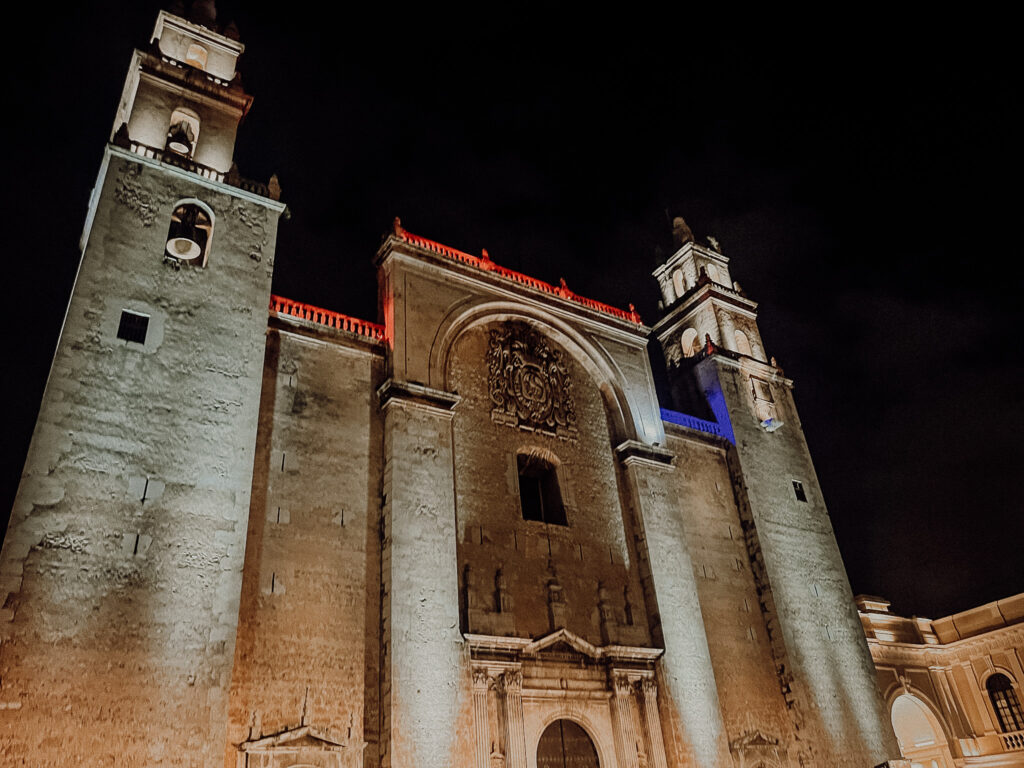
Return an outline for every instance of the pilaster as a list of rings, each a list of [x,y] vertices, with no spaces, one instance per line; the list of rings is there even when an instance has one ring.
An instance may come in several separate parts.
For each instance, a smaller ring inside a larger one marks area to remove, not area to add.
[[[474,723],[475,763],[476,768],[488,768],[490,738],[488,700],[489,678],[486,668],[475,667],[472,671],[472,690]]]
[[[660,627],[660,640],[666,649],[662,660],[668,696],[679,715],[683,732],[676,737],[692,750],[694,765],[704,768],[729,764],[728,747],[708,645],[678,500],[672,488],[671,473],[675,471],[672,454],[663,449],[626,441],[616,449],[622,464],[637,523],[642,568],[648,569]]]
[[[641,766],[640,755],[644,753],[644,763],[646,763],[646,751],[642,744],[642,736],[638,728],[638,718],[633,683],[625,673],[613,672],[613,690],[611,701],[616,751],[619,768],[647,768]]]
[[[667,768],[663,735],[657,701],[657,684],[653,678],[643,678],[638,682],[643,704],[643,721],[649,744],[648,753],[650,757],[651,768]]]
[[[450,684],[460,677],[461,639],[459,631],[455,512],[451,423],[458,396],[417,385],[389,380],[377,390],[384,413],[385,464],[383,486],[384,529],[382,578],[385,595],[382,602],[384,647],[382,676],[386,693],[382,765],[398,768],[446,768],[450,765],[458,708],[458,687]]]
[[[518,669],[513,669],[504,673],[503,678],[505,698],[506,726],[506,768],[527,768],[525,737],[525,730],[522,697],[522,672]]]

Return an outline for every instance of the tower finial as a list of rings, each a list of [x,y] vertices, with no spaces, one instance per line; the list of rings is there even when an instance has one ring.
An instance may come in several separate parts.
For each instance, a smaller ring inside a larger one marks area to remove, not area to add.
[[[693,234],[690,228],[681,216],[677,216],[672,221],[672,233],[674,241],[677,247],[694,240]]]

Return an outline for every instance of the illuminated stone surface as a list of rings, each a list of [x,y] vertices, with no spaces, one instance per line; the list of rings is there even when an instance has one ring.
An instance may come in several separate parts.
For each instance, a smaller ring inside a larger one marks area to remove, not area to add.
[[[906,618],[891,613],[888,601],[877,597],[857,596],[860,617],[877,672],[878,686],[883,693],[903,754],[925,768],[950,768],[961,765],[1024,766],[1024,710],[1020,710],[1024,677],[1024,593],[936,620],[917,617]],[[1016,716],[1004,710],[1001,719],[988,687],[997,675],[1008,681],[1018,708]]]
[[[149,52],[136,52],[87,219],[82,262],[0,561],[3,595],[0,755],[6,763],[36,765],[448,768],[529,768],[563,762],[608,768],[874,766],[899,754],[793,403],[790,383],[765,356],[754,304],[732,282],[727,258],[688,239],[656,274],[668,314],[653,330],[668,359],[677,413],[662,418],[646,348],[652,332],[637,316],[409,233],[398,222],[377,253],[381,326],[269,295],[281,187],[243,182],[231,168],[234,131],[250,100],[233,78],[241,45],[208,29],[162,14]],[[208,253],[191,264],[165,253],[172,213],[181,205],[199,205],[213,223],[200,239]],[[555,523],[526,518],[520,492],[531,480],[519,458],[544,467],[542,505],[558,494]],[[117,338],[123,311],[147,316],[144,341]],[[171,118],[187,121],[195,144],[181,142]]]

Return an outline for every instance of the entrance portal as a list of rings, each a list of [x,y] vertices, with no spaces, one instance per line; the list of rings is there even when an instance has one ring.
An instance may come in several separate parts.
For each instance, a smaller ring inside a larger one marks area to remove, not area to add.
[[[573,721],[561,718],[550,724],[543,733],[538,743],[537,758],[537,768],[600,768],[596,749],[592,741],[583,728]]]

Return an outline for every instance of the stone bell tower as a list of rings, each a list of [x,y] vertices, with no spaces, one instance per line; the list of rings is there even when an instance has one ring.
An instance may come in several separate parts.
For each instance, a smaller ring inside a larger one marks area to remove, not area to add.
[[[732,483],[780,691],[793,726],[795,755],[803,765],[873,766],[900,755],[886,711],[872,677],[872,667],[850,587],[794,403],[792,382],[765,352],[756,323],[756,306],[732,279],[729,263],[712,237],[708,247],[697,243],[681,218],[675,228],[677,250],[654,273],[660,287],[666,315],[653,327],[667,361],[674,409],[715,420],[731,442],[727,454]]]
[[[232,27],[221,28],[208,12],[191,20],[160,12],[148,47],[134,53],[89,207],[81,242],[82,257],[0,558],[0,708],[18,712],[0,722],[4,754],[34,765],[214,765],[223,760],[224,734],[252,475],[268,304],[278,217],[285,210],[275,180],[269,186],[241,181],[232,164],[236,128],[252,102],[235,74],[242,47]]]

